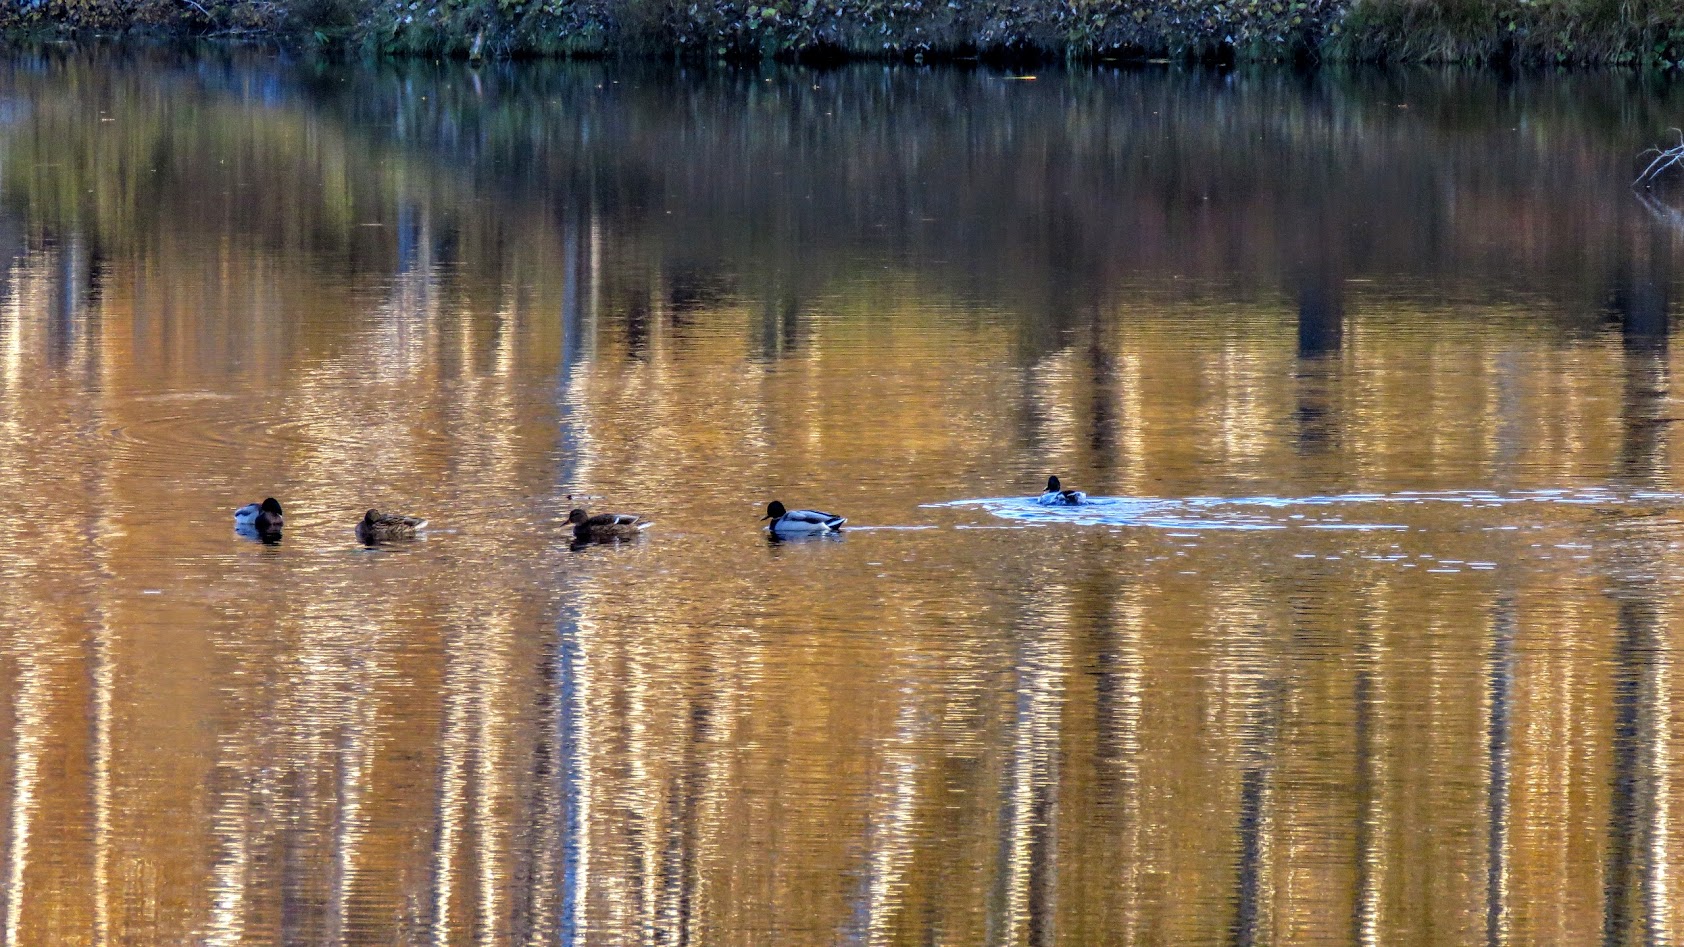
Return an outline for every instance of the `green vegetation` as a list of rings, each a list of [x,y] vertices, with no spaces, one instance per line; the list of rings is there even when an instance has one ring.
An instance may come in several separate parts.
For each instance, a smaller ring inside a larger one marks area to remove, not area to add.
[[[384,53],[488,57],[530,55],[653,55],[692,59],[779,60],[996,58],[1085,59],[1164,57],[1249,60],[1298,59],[1361,61],[1613,65],[1676,68],[1684,58],[1684,6],[1673,0],[76,0],[14,0],[0,8],[0,29],[16,36],[53,36],[91,32],[148,31],[170,35],[274,34],[309,44]]]

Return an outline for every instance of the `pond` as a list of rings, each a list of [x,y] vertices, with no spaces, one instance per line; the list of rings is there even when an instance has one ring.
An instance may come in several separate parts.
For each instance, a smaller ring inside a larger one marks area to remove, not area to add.
[[[1684,410],[1672,391],[1671,309],[1684,259],[1684,190],[1633,191],[1641,153],[1684,119],[1684,88],[1621,73],[1576,75],[1104,66],[1023,74],[979,68],[702,69],[620,63],[340,65],[263,50],[14,52],[0,59],[0,930],[3,943],[1190,944],[1669,942],[1683,929],[1684,677],[1674,675],[1684,617]],[[655,525],[631,542],[574,544],[571,507],[645,514]],[[760,519],[773,499],[848,517],[838,535],[778,540]],[[353,528],[369,507],[428,518],[416,539],[363,546]],[[278,542],[235,530],[231,510],[272,495],[285,506]],[[1073,508],[1034,504],[1051,474],[1091,499]]]

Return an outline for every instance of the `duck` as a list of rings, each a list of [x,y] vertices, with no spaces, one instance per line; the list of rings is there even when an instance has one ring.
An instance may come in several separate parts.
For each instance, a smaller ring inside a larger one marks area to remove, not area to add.
[[[1058,476],[1049,476],[1046,489],[1036,500],[1038,504],[1046,506],[1065,505],[1079,505],[1087,502],[1087,496],[1083,491],[1062,489]]]
[[[417,531],[427,526],[427,520],[413,517],[390,513],[382,513],[374,509],[369,509],[358,523],[356,529],[358,539],[365,544],[372,544],[380,541],[413,538]]]
[[[584,508],[574,508],[568,515],[568,522],[574,525],[574,535],[578,541],[634,538],[654,524],[639,515],[620,513],[603,513],[590,516]]]
[[[260,533],[268,533],[278,531],[283,528],[283,509],[275,498],[269,497],[258,503],[254,502],[234,510],[234,520],[237,527],[250,527]]]
[[[803,533],[822,533],[836,531],[846,522],[846,518],[831,513],[806,509],[798,510],[788,510],[781,501],[774,500],[768,505],[766,515],[760,519],[771,520],[768,529],[774,533],[796,534]]]

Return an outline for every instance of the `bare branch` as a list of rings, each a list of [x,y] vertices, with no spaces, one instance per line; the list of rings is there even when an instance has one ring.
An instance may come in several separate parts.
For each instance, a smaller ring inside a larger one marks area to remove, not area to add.
[[[1650,149],[1657,155],[1632,183],[1632,186],[1653,183],[1661,173],[1684,160],[1684,140],[1679,145],[1666,150]],[[1643,155],[1651,153],[1646,151]]]

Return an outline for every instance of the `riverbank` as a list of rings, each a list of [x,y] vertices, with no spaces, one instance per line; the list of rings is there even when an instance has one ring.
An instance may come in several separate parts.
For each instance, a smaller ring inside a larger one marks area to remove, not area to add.
[[[984,59],[1051,60],[1149,59],[1419,62],[1501,65],[1617,65],[1675,70],[1684,59],[1684,6],[1652,0],[1162,0],[1152,3],[1069,0],[726,0],[691,4],[678,0],[24,0],[0,13],[0,30],[17,39],[119,34],[258,37],[371,53],[478,57],[635,55],[696,59],[811,61]]]

